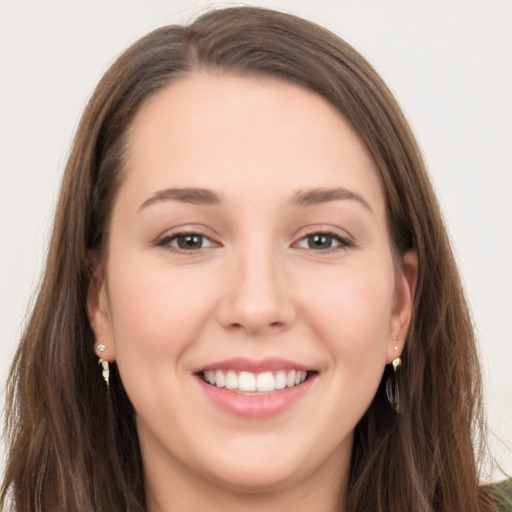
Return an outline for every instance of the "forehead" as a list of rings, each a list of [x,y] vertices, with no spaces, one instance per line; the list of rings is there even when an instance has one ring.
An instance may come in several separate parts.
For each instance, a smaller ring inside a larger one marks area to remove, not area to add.
[[[327,188],[343,186],[368,198],[378,210],[384,211],[384,201],[379,177],[372,160],[358,136],[338,110],[321,96],[305,88],[274,78],[252,78],[220,74],[201,73],[180,79],[149,99],[136,115],[129,132],[125,180],[140,197],[169,186],[219,189],[228,196],[232,192],[252,197],[261,191],[270,199],[275,195],[289,195],[303,188]]]

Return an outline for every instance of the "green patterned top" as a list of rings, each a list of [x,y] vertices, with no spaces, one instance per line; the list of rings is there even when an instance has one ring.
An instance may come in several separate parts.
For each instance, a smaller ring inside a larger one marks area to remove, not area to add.
[[[495,494],[497,498],[500,505],[499,512],[512,512],[512,478],[504,481],[497,484],[495,488]]]

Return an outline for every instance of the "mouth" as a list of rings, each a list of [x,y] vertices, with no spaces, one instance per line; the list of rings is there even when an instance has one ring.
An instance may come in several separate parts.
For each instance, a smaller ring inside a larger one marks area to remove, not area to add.
[[[278,358],[252,359],[241,357],[208,364],[196,369],[192,372],[200,385],[199,388],[214,406],[219,410],[241,418],[257,420],[274,417],[283,413],[305,397],[311,395],[310,390],[314,388],[319,371],[289,360]]]
[[[224,388],[232,392],[252,396],[256,396],[290,388],[294,388],[303,384],[318,372],[298,369],[283,369],[271,371],[256,372],[244,371],[238,371],[234,369],[218,370],[206,370],[198,372],[197,375],[208,385],[218,388]]]

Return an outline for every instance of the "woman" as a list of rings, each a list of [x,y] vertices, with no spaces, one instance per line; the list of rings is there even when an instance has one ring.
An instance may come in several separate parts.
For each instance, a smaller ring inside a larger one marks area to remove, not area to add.
[[[209,12],[187,27],[163,27],[137,42],[116,61],[98,86],[80,123],[63,181],[46,270],[40,293],[17,355],[9,383],[10,450],[2,497],[11,492],[15,510],[274,510],[419,510],[498,510],[491,490],[478,484],[479,441],[484,443],[480,376],[471,323],[437,203],[416,144],[401,111],[378,75],[351,47],[323,29],[294,17],[262,9],[236,8]]]

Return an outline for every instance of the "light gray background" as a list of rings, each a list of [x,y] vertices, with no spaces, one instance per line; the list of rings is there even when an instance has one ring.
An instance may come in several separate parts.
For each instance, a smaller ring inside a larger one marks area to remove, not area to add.
[[[420,0],[278,1],[261,1],[257,4],[292,12],[317,22],[336,32],[363,53],[387,81],[409,118],[423,150],[440,199],[473,312],[478,333],[487,388],[490,430],[499,438],[492,440],[494,453],[510,474],[512,470],[512,47],[512,2],[508,0]],[[38,283],[51,224],[51,219],[61,175],[78,118],[95,84],[117,54],[150,29],[168,23],[187,22],[208,5],[227,5],[202,1],[47,1],[0,1],[0,382],[4,382],[30,300]]]

